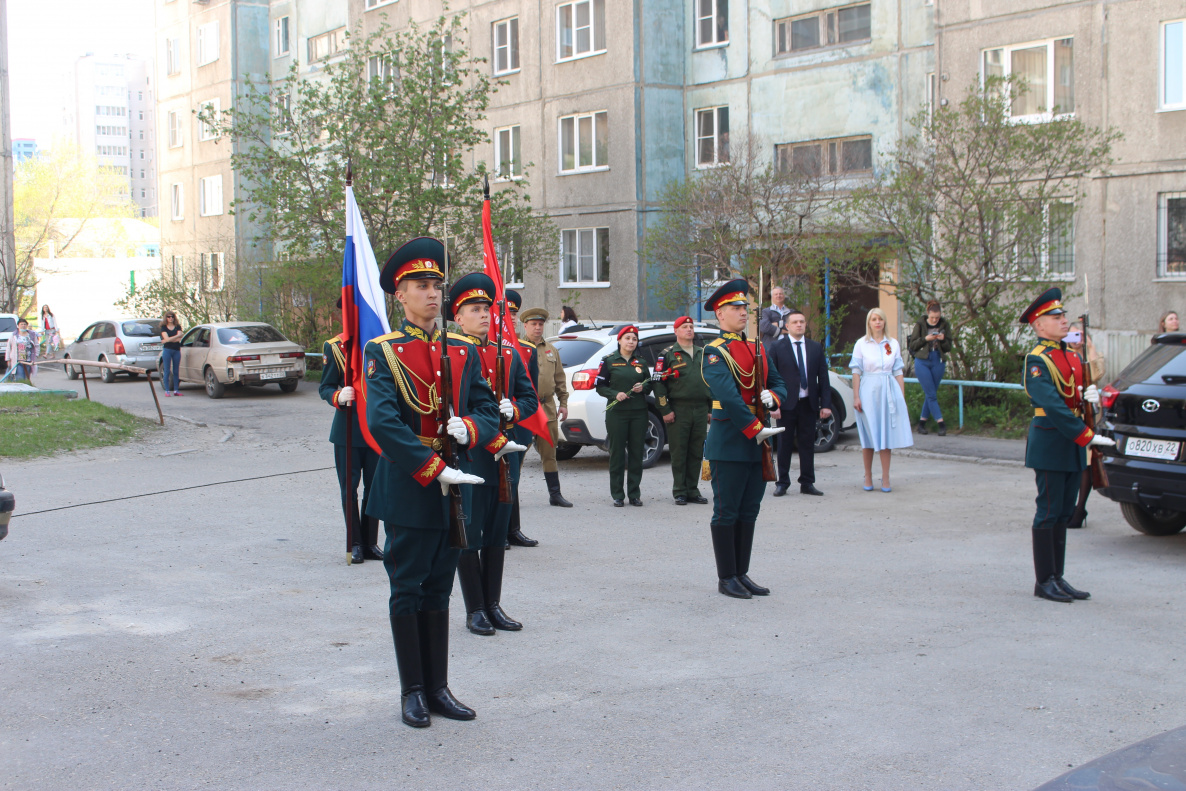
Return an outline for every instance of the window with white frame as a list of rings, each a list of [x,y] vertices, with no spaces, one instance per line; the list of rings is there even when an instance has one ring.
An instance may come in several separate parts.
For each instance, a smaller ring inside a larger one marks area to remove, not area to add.
[[[345,50],[348,42],[346,28],[342,27],[308,39],[308,56],[311,63],[327,59]]]
[[[711,167],[729,162],[729,107],[724,106],[696,110],[695,132],[696,136],[696,159],[698,167]]]
[[[169,76],[180,74],[181,68],[180,43],[180,38],[170,38],[165,41],[166,48],[165,55],[166,74]]]
[[[1158,277],[1163,278],[1186,279],[1186,192],[1167,192],[1158,195]]]
[[[369,10],[394,3],[398,0],[365,0],[365,10]]]
[[[776,145],[775,150],[777,167],[781,172],[792,173],[805,178],[814,178],[822,176],[857,176],[871,173],[873,167],[872,136],[849,137]]]
[[[522,288],[524,284],[524,267],[521,252],[520,254],[521,245],[516,244],[517,239],[496,242],[496,253],[502,273],[505,285],[512,288]]]
[[[494,23],[493,31],[494,56],[493,61],[495,74],[503,74],[518,71],[520,67],[519,52],[519,19],[515,17]]]
[[[223,179],[221,174],[200,179],[199,184],[199,212],[202,217],[223,215]]]
[[[204,141],[215,140],[219,136],[214,124],[218,122],[220,117],[220,99],[217,98],[200,103],[198,108],[199,134],[199,140]],[[204,117],[210,117],[210,122],[201,119]]]
[[[495,161],[497,165],[497,178],[501,180],[509,180],[521,178],[523,174],[520,144],[520,125],[495,129]]]
[[[1019,246],[1014,254],[1017,268],[1021,276],[1048,279],[1074,279],[1074,208],[1072,204],[1054,201],[1043,205],[1040,219],[1035,211],[1032,216],[1035,223],[1040,220],[1042,232],[1040,239],[1028,249]]]
[[[571,229],[562,231],[562,275],[561,279],[563,284],[609,284],[609,227]]]
[[[211,64],[219,59],[220,53],[219,22],[215,21],[199,26],[197,30],[197,66]]]
[[[170,185],[171,207],[171,219],[175,221],[183,220],[184,216],[184,200],[182,183],[173,183]]]
[[[274,19],[273,28],[273,47],[274,57],[281,57],[290,54],[290,16],[285,16]]]
[[[927,123],[929,124],[933,122],[934,112],[938,102],[937,95],[938,89],[938,85],[935,72],[928,72],[925,76],[925,101],[924,99]]]
[[[565,3],[557,6],[558,34],[557,47],[558,45],[557,59],[561,61],[599,53],[606,51],[605,30],[605,0],[578,0],[578,2]]]
[[[222,291],[225,285],[225,253],[221,252],[201,253],[201,271],[203,286],[206,291]]]
[[[170,272],[169,272],[171,283],[174,288],[181,287],[184,283],[184,257],[180,255],[174,255],[170,257]]]
[[[1046,121],[1057,115],[1069,115],[1075,113],[1073,38],[1067,37],[983,50],[982,80],[992,77],[1012,77],[1023,82],[1026,88],[1015,97],[1009,108],[1009,114],[1014,119],[1022,121]]]
[[[168,142],[169,148],[176,148],[183,145],[183,134],[181,117],[179,111],[168,111],[167,116]]]
[[[695,0],[696,26],[696,43],[698,47],[705,47],[728,43],[728,0]]]
[[[393,55],[385,54],[380,55],[376,55],[368,57],[368,79],[374,81],[393,82],[399,79],[399,70],[397,65],[393,59]]]
[[[1159,109],[1166,110],[1186,109],[1186,18],[1162,23],[1159,93]]]
[[[561,153],[560,172],[571,173],[604,169],[608,167],[608,118],[607,111],[562,117],[559,120],[560,148]]]
[[[871,3],[863,3],[815,12],[805,15],[775,20],[775,56],[785,55],[827,47],[863,42],[871,39]]]

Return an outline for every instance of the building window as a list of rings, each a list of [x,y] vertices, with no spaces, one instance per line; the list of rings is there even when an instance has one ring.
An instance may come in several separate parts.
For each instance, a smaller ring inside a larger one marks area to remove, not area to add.
[[[121,146],[110,146],[100,145],[96,147],[96,154],[100,156],[128,156],[128,148]]]
[[[183,142],[183,137],[180,113],[177,111],[168,111],[167,116],[168,138],[168,144],[169,148],[176,148],[182,146]]]
[[[729,110],[727,106],[696,110],[696,155],[698,167],[709,167],[729,163]]]
[[[284,16],[274,20],[273,29],[273,41],[274,57],[281,57],[290,54],[290,17]]]
[[[518,71],[520,67],[519,54],[519,27],[518,18],[513,18],[494,23],[493,30],[494,52],[494,74],[502,74]]]
[[[127,110],[125,107],[113,106],[95,106],[95,114],[101,116],[117,116],[122,117],[127,115]]]
[[[184,218],[184,210],[183,189],[181,183],[174,183],[170,185],[171,201],[171,219],[178,222]]]
[[[1186,192],[1173,192],[1159,194],[1158,221],[1158,277],[1167,278],[1186,278]]]
[[[368,58],[368,78],[371,80],[381,80],[385,82],[395,82],[400,78],[398,63],[394,60],[392,55],[376,55]]]
[[[139,177],[142,179],[146,178],[145,177],[145,172],[143,168],[142,170],[141,168]]]
[[[365,0],[365,9],[369,10],[390,4],[396,2],[396,0]]]
[[[606,48],[605,35],[605,0],[580,0],[576,2],[562,4],[557,8],[558,22],[558,60],[566,60],[604,52]]]
[[[696,25],[697,47],[703,47],[728,43],[728,0],[696,0]]]
[[[199,210],[201,217],[223,215],[222,174],[200,179]]]
[[[871,3],[839,7],[802,16],[780,19],[775,22],[775,41],[776,55],[783,55],[833,46],[867,41],[871,39]]]
[[[165,55],[166,73],[169,76],[178,75],[181,70],[180,47],[180,38],[172,38],[166,40],[166,51]]]
[[[218,139],[219,135],[214,125],[220,120],[220,99],[216,98],[199,104],[198,110],[199,120],[199,140],[206,141]],[[211,120],[208,122],[201,118],[205,115],[209,115]]]
[[[198,66],[210,64],[218,60],[220,43],[219,36],[219,21],[214,21],[198,27],[197,34]]]
[[[139,139],[142,140],[144,139],[144,132],[143,130],[139,130]]]
[[[567,284],[609,284],[609,228],[583,228],[562,231],[562,283]]]
[[[852,138],[836,139],[787,144],[776,146],[776,161],[780,172],[793,173],[802,177],[811,178],[823,176],[851,176],[872,173],[872,137],[865,136]]]
[[[567,173],[604,169],[608,167],[608,118],[606,110],[588,114],[563,117],[559,120],[561,160],[560,172]]]
[[[504,180],[517,179],[523,176],[520,143],[520,125],[495,130],[495,160],[497,164],[497,179]]]
[[[308,39],[309,61],[314,62],[323,60],[345,50],[347,46],[346,28],[342,27]]]
[[[1024,82],[1025,90],[1013,100],[1008,112],[1013,119],[1024,121],[1047,121],[1055,115],[1074,114],[1074,67],[1072,38],[1060,38],[1014,46],[989,49],[983,52],[982,79],[1011,76]]]
[[[924,101],[927,123],[932,123],[935,109],[938,105],[938,85],[935,72],[928,72],[925,76],[925,97]]]
[[[170,257],[170,272],[169,272],[171,283],[174,288],[178,288],[184,284],[184,257],[179,255],[174,255]]]
[[[225,285],[225,253],[219,252],[201,253],[200,265],[203,288],[207,291],[221,291]]]
[[[1034,219],[1041,222],[1042,235],[1032,248],[1027,249],[1019,246],[1014,250],[1013,257],[1018,274],[1025,278],[1046,279],[1074,279],[1074,205],[1066,203],[1052,202],[1044,205],[1040,218],[1034,213]]]
[[[522,288],[524,284],[524,267],[521,253],[518,252],[521,246],[516,244],[514,240],[496,242],[496,253],[502,272],[505,285],[512,288]]]
[[[1161,49],[1161,66],[1159,100],[1160,109],[1186,109],[1186,20],[1177,20],[1162,24]]]

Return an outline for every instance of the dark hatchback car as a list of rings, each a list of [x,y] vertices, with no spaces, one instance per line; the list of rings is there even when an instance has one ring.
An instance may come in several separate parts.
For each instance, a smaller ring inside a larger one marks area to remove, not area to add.
[[[1123,514],[1132,527],[1145,534],[1163,536],[1176,534],[1186,527],[1186,333],[1167,333],[1156,336],[1152,346],[1135,359],[1101,394],[1105,433],[1117,442],[1116,449],[1104,457],[1109,486],[1100,490],[1105,496],[1119,503]]]

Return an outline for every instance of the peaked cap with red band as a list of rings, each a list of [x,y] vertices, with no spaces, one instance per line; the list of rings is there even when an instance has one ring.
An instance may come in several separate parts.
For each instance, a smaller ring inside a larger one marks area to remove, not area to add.
[[[384,266],[380,278],[380,284],[385,292],[394,293],[401,280],[408,279],[444,279],[445,248],[440,240],[430,237],[419,237],[406,243],[390,256]]]
[[[465,304],[478,303],[489,305],[493,304],[496,288],[494,281],[487,275],[482,272],[474,272],[461,277],[450,289],[447,316],[447,320],[453,320],[457,310]]]
[[[1019,323],[1028,324],[1043,315],[1059,315],[1067,313],[1061,302],[1062,294],[1058,287],[1052,287],[1039,296],[1020,316]]]
[[[734,279],[723,284],[706,300],[705,307],[713,312],[722,306],[736,304],[748,305],[749,282],[744,279]]]

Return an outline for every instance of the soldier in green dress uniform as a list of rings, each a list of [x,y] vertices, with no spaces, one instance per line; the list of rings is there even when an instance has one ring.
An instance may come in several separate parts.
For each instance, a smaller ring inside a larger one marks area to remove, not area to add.
[[[569,396],[566,377],[558,349],[549,341],[544,338],[544,326],[550,315],[545,309],[536,307],[525,310],[520,317],[525,329],[524,344],[529,344],[536,350],[537,372],[533,380],[543,409],[545,413],[552,443],[538,436],[534,441],[535,448],[541,458],[551,506],[570,508],[574,505],[564,497],[561,490],[555,445],[561,441],[559,422],[567,419],[568,411],[567,403]]]
[[[506,546],[533,547],[538,545],[540,541],[527,537],[522,531],[520,512],[518,485],[522,464],[526,457],[526,451],[518,453],[518,460],[510,522],[508,529]],[[538,396],[538,390],[535,386],[539,376],[538,356],[534,345],[524,342],[520,338],[521,356],[531,382]],[[504,291],[507,302],[507,307],[512,324],[516,319],[522,304],[522,297],[517,291],[510,289]],[[515,442],[527,448],[531,446],[534,436],[533,432],[525,427],[516,424],[511,435]]]
[[[702,377],[712,394],[711,422],[705,447],[705,456],[710,462],[714,507],[711,528],[720,594],[747,599],[755,595],[769,595],[769,589],[754,583],[748,575],[756,524],[766,484],[762,468],[762,443],[786,429],[766,427],[756,416],[758,398],[767,409],[776,410],[786,395],[784,382],[772,366],[765,365],[765,382],[757,382],[758,341],[748,341],[744,334],[748,321],[748,281],[738,278],[721,286],[705,303],[715,313],[722,335],[704,347],[701,367]]]
[[[447,466],[439,453],[450,438],[456,441],[463,459],[470,448],[482,448],[498,436],[498,405],[483,376],[475,347],[463,340],[448,339],[434,324],[441,312],[444,247],[439,240],[423,237],[407,243],[388,259],[379,280],[384,290],[397,296],[407,316],[397,330],[368,342],[364,349],[364,383],[366,390],[368,428],[381,450],[366,514],[383,520],[387,538],[383,555],[390,586],[389,612],[401,688],[403,722],[416,728],[430,725],[429,711],[454,719],[473,719],[475,712],[457,701],[448,689],[448,606],[460,552],[448,544],[449,508],[448,485],[460,485],[463,498],[468,501],[470,485],[483,483],[482,478]],[[441,344],[447,341],[453,382],[452,415],[443,414],[441,391]]]
[[[615,507],[622,507],[627,495],[632,506],[643,506],[640,491],[647,425],[649,418],[645,395],[652,389],[651,374],[644,360],[633,353],[638,345],[638,327],[627,325],[618,331],[618,351],[611,354],[602,361],[595,382],[596,392],[608,400],[605,417],[610,458],[609,467],[611,496]],[[624,472],[626,476],[625,491],[622,484]]]
[[[708,500],[701,495],[698,488],[712,395],[701,374],[703,346],[695,344],[695,326],[690,316],[682,316],[673,322],[677,341],[662,351],[657,359],[653,377],[653,387],[660,413],[668,426],[667,433],[673,480],[673,496],[677,505],[684,505],[688,503],[707,504]]]
[[[1115,441],[1096,434],[1082,419],[1084,401],[1099,404],[1099,393],[1094,385],[1083,388],[1083,361],[1062,341],[1068,332],[1068,323],[1059,288],[1051,288],[1038,297],[1020,317],[1020,323],[1031,325],[1040,342],[1026,357],[1023,382],[1034,409],[1026,447],[1026,466],[1034,469],[1037,488],[1036,512],[1031,531],[1036,582],[1034,596],[1063,603],[1090,598],[1090,594],[1073,588],[1063,577],[1065,559],[1067,524],[1073,516],[1083,472],[1087,465],[1087,449],[1093,447],[1114,447]]]

